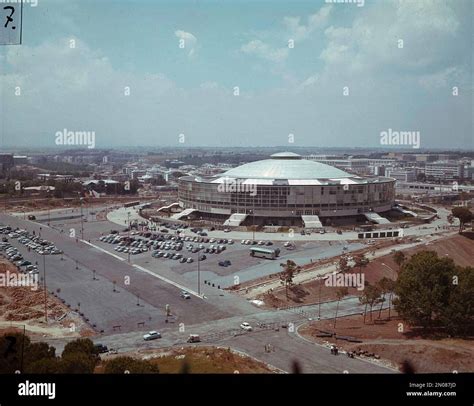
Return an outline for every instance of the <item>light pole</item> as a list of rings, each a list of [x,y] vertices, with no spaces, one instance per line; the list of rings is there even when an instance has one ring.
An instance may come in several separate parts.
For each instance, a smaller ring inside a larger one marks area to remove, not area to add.
[[[200,252],[198,249],[197,256],[197,261],[198,277],[198,295],[200,295]]]
[[[131,227],[130,220],[130,211],[128,211],[127,214],[128,233],[128,244],[130,244],[130,232]],[[128,247],[128,262],[130,262],[130,245]]]
[[[254,202],[252,210],[252,226],[253,238],[253,242],[255,239],[255,202]]]
[[[84,198],[80,197],[80,207],[81,225],[81,237],[82,241],[84,239],[84,235],[83,218],[83,199]]]
[[[46,273],[46,265],[45,258],[46,256],[43,252],[43,272],[44,278],[43,276],[44,282],[44,298],[45,316],[45,320],[46,324],[48,323],[47,304],[47,292]]]
[[[320,276],[318,276],[319,283],[318,296],[319,296],[318,303],[318,321],[322,320],[321,319],[321,292],[322,282],[323,278]]]

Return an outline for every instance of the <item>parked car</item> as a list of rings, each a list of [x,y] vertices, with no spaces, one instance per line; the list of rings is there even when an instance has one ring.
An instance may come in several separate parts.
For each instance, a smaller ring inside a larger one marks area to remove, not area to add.
[[[181,298],[187,299],[191,299],[191,295],[186,291],[182,291],[181,294]]]
[[[144,335],[143,338],[146,341],[148,341],[156,339],[161,338],[161,334],[159,332],[155,331],[150,331],[150,332]]]
[[[242,322],[240,326],[240,328],[246,331],[252,331],[252,328],[249,323],[245,322]]]
[[[94,346],[94,350],[99,354],[103,353],[107,353],[109,350],[107,346],[102,344],[95,344]]]
[[[196,334],[190,334],[190,335],[187,341],[188,343],[192,343],[201,342],[200,336]]]

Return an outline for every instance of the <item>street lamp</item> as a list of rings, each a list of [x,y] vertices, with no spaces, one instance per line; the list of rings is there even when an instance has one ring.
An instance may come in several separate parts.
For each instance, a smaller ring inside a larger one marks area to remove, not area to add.
[[[84,237],[84,233],[83,220],[83,199],[84,198],[80,197],[80,208],[81,226],[81,238],[83,241]]]
[[[43,269],[44,293],[44,298],[45,316],[45,320],[46,324],[48,323],[47,304],[47,292],[46,273],[46,265],[45,258],[46,256],[44,252],[43,255]]]
[[[198,295],[200,295],[200,252],[198,249],[197,254],[197,260],[198,282]]]
[[[127,213],[128,235],[128,242],[130,245],[130,231],[131,227],[130,220],[130,216],[131,214],[129,210]],[[128,262],[130,262],[130,246],[129,244],[128,251]]]
[[[319,284],[319,289],[318,297],[319,295],[318,304],[318,321],[322,320],[321,319],[321,295],[322,277],[320,276],[318,276]]]

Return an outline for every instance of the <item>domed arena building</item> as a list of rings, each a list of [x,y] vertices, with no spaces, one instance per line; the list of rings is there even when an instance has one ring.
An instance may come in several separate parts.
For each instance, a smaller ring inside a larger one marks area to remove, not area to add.
[[[300,155],[289,152],[283,152],[271,155],[269,159],[247,163],[212,177],[184,176],[179,179],[178,192],[179,203],[183,211],[176,218],[204,219],[222,222],[225,226],[236,226],[245,225],[304,226],[310,228],[321,228],[323,219],[364,216],[371,221],[382,223],[389,221],[377,214],[390,211],[394,203],[395,191],[395,179],[377,176],[365,177],[354,175],[328,165],[304,159]]]

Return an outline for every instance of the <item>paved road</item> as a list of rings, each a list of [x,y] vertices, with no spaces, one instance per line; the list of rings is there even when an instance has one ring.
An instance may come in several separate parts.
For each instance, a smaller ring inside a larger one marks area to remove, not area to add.
[[[185,324],[173,323],[161,330],[163,339],[147,342],[143,341],[140,333],[129,333],[106,335],[94,340],[117,350],[121,353],[145,349],[156,349],[177,346],[187,346],[186,341],[189,334],[199,334],[202,340],[202,345],[215,345],[234,348],[272,365],[284,371],[291,372],[294,361],[298,362],[303,372],[308,373],[380,373],[391,373],[396,372],[378,363],[357,359],[350,359],[344,355],[333,356],[327,347],[307,341],[299,336],[296,329],[301,323],[306,322],[309,315],[316,316],[318,311],[316,306],[308,306],[305,313],[295,310],[285,310],[263,311],[254,314],[249,317],[234,316],[209,322],[189,325]],[[363,309],[357,298],[349,297],[339,304],[339,317],[360,313]],[[321,310],[321,318],[326,319],[334,317],[336,302],[322,303]],[[60,353],[67,341],[62,339],[48,340]],[[245,332],[238,327],[243,320],[249,322],[255,329],[251,332]],[[271,352],[265,351],[265,346],[270,344]],[[288,325],[282,329],[281,325]]]

